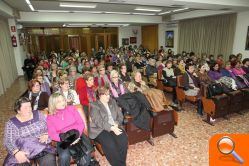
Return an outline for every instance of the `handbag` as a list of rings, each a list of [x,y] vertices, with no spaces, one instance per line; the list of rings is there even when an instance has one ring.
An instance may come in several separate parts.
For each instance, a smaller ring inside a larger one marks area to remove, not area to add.
[[[218,83],[212,83],[214,84],[209,84],[207,88],[207,98],[210,98],[217,95],[223,94],[224,92],[222,85]]]
[[[73,129],[66,132],[67,133],[62,133],[59,135],[62,143],[61,142],[60,147],[64,149],[68,148],[71,156],[76,161],[77,165],[85,165],[86,161],[87,162],[86,158],[90,156],[92,151],[94,151],[94,149],[89,138],[83,133],[81,137],[79,135],[79,131],[75,129]],[[77,140],[78,138],[78,140],[75,144],[71,144],[73,143]]]

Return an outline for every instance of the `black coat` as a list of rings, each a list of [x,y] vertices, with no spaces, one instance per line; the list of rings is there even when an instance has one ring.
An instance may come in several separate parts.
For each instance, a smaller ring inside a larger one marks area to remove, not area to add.
[[[150,114],[151,106],[150,104],[144,95],[140,92],[136,92],[132,93],[127,93],[117,98],[117,102],[120,107],[127,113],[133,117],[133,124],[139,128],[144,129],[149,131],[150,129],[150,119],[151,115]]]

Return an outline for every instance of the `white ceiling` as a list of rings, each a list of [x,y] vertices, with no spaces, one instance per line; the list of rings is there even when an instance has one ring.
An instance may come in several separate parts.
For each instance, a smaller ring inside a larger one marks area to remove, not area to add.
[[[91,11],[106,12],[117,12],[140,13],[151,13],[157,15],[162,12],[171,11],[177,9],[186,8],[190,8],[183,11],[176,12],[172,12],[165,15],[168,15],[186,12],[196,10],[201,10],[224,11],[230,11],[235,12],[249,10],[249,0],[30,0],[31,3],[36,11],[43,10],[69,11],[71,12],[76,11],[83,11],[87,12]],[[2,0],[6,3],[18,11],[23,12],[32,12],[25,0]],[[69,8],[61,7],[58,5],[62,2],[89,3],[96,3],[97,7],[93,9],[81,8]],[[160,12],[147,12],[137,11],[133,10],[137,7],[159,8],[163,10]],[[34,26],[39,26],[43,23],[47,26],[56,26],[54,23],[54,25],[45,20],[38,22],[33,21]],[[28,23],[23,23],[28,26],[32,25],[32,21]],[[61,13],[53,13],[59,17],[60,17]],[[36,12],[34,12],[34,15],[37,15]],[[62,21],[66,22],[67,20]],[[98,19],[101,20],[101,18]]]
[[[62,2],[92,3],[97,3],[97,7],[93,11],[107,11],[130,12],[134,12],[134,9],[138,6],[147,6],[154,7],[156,6],[161,8],[166,11],[177,8],[181,8],[186,7],[196,9],[218,10],[223,9],[229,9],[234,11],[249,10],[249,0],[30,0],[31,3],[36,10],[69,10],[73,11],[77,8],[65,8],[59,7],[59,3]],[[27,4],[26,4],[25,0],[3,0],[11,6],[20,11],[31,11]],[[85,11],[90,10],[94,9],[85,9],[79,8],[76,10],[83,10]]]

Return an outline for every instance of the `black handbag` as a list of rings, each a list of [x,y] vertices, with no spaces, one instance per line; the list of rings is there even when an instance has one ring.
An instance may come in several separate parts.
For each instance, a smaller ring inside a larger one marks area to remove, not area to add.
[[[86,158],[89,157],[94,150],[94,149],[89,138],[83,133],[81,137],[79,138],[79,131],[74,129],[70,130],[65,133],[62,133],[59,135],[62,143],[60,145],[61,148],[68,148],[71,156],[76,161],[77,165],[83,166],[86,162]],[[78,143],[72,144],[76,139],[79,139]]]
[[[213,83],[215,84],[209,84],[207,88],[207,98],[210,98],[214,96],[219,95],[224,93],[224,90],[221,84],[217,83]]]

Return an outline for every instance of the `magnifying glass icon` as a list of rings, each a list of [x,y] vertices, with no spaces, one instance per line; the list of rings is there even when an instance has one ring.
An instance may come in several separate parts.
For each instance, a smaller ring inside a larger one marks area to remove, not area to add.
[[[229,137],[227,136],[225,136],[221,138],[217,143],[217,147],[218,149],[221,153],[226,155],[231,154],[242,164],[244,163],[244,160],[235,152],[234,147],[235,149],[235,144],[233,140]]]

